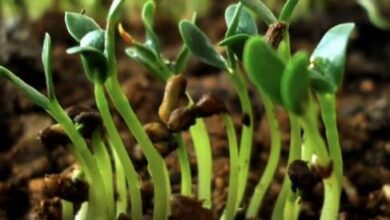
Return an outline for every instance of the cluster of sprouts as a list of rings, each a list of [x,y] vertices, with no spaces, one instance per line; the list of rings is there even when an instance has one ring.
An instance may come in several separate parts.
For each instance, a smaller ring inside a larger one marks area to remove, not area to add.
[[[109,10],[105,28],[100,27],[93,19],[84,14],[69,12],[65,14],[66,28],[77,46],[68,49],[67,53],[80,55],[86,76],[94,86],[94,94],[97,110],[78,108],[65,111],[56,97],[52,78],[51,59],[52,46],[50,36],[46,33],[42,54],[47,90],[46,97],[4,67],[0,66],[0,74],[24,92],[34,103],[47,111],[57,123],[42,131],[40,138],[45,145],[60,144],[76,159],[77,166],[61,174],[48,175],[45,179],[45,192],[52,200],[41,204],[42,211],[41,216],[55,216],[64,220],[75,219],[122,219],[127,216],[134,220],[141,220],[145,216],[141,193],[142,182],[113,120],[111,109],[117,111],[142,150],[153,185],[153,220],[168,219],[175,212],[171,208],[171,184],[164,156],[176,150],[181,170],[180,197],[198,200],[206,214],[201,219],[211,219],[212,199],[212,144],[203,118],[215,115],[222,117],[226,129],[229,157],[229,171],[227,198],[221,219],[231,220],[236,218],[238,210],[244,209],[249,220],[257,217],[266,193],[272,181],[279,163],[282,140],[275,109],[279,106],[289,113],[290,125],[290,144],[288,160],[288,169],[272,213],[272,219],[299,219],[301,194],[312,191],[319,178],[324,186],[324,199],[320,220],[330,220],[338,218],[343,172],[343,166],[336,121],[335,98],[343,77],[348,38],[354,28],[354,23],[339,24],[329,30],[311,54],[305,51],[291,52],[289,30],[292,14],[299,0],[287,0],[278,17],[260,0],[241,0],[225,9],[225,17],[227,29],[224,38],[217,44],[225,49],[223,54],[217,51],[208,38],[196,25],[196,15],[190,20],[180,20],[179,27],[183,45],[175,60],[167,60],[161,52],[160,41],[154,30],[154,17],[156,6],[152,0],[146,1],[142,11],[142,20],[145,27],[145,39],[142,43],[134,38],[119,24],[123,0],[114,0]],[[142,125],[122,90],[118,79],[115,46],[116,30],[127,45],[125,52],[129,57],[148,69],[151,74],[166,82],[165,93],[158,112],[160,121]],[[223,102],[211,94],[206,93],[198,100],[194,100],[186,89],[185,69],[191,54],[204,63],[220,69],[225,72],[239,98],[243,119],[241,133],[237,135],[230,113]],[[269,158],[261,177],[248,202],[243,198],[246,193],[254,132],[254,110],[249,94],[249,84],[254,84],[261,98],[270,130],[271,144]],[[193,182],[187,146],[181,135],[188,130],[191,135],[197,160],[197,192],[193,191]],[[265,34],[258,33],[255,15],[269,27]],[[324,125],[326,136],[321,136],[320,123]]]

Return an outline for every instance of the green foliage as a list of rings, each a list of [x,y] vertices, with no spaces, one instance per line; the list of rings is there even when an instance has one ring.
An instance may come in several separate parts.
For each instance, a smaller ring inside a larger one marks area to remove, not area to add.
[[[183,40],[186,45],[193,54],[203,62],[212,66],[222,69],[226,69],[227,65],[225,60],[213,47],[210,41],[204,33],[197,27],[189,21],[180,21],[179,26],[180,32]]]
[[[102,84],[105,82],[108,76],[108,65],[107,60],[104,54],[104,47],[105,31],[101,30],[93,30],[85,35],[81,40],[80,45],[68,49],[66,53],[73,54],[80,54],[82,59],[83,66],[86,74],[89,79],[94,82],[98,82]]]
[[[86,34],[94,30],[101,30],[101,29],[97,23],[91,18],[85,15],[78,13],[70,12],[66,12],[65,15],[65,22],[67,29],[69,33],[75,40],[79,42]]]
[[[335,93],[340,86],[343,78],[345,62],[346,60],[346,51],[349,37],[353,30],[355,26],[353,23],[345,23],[343,24],[337,25],[329,30],[325,34],[318,45],[313,52],[310,58],[311,62],[314,64],[314,68],[320,73],[322,74],[324,79],[333,87],[333,91],[327,91],[330,92]]]
[[[240,0],[241,3],[253,11],[268,25],[269,25],[278,21],[276,17],[268,7],[260,0]]]
[[[308,70],[309,60],[307,53],[303,52],[299,52],[295,55],[294,55],[285,68],[281,82],[281,94],[283,105],[287,110],[299,115],[303,114],[307,105],[309,95],[310,83],[310,78]]]
[[[276,53],[265,41],[262,37],[255,36],[250,39],[245,46],[244,53],[244,65],[248,73],[249,78],[258,88],[269,96],[274,101],[278,103],[282,103],[282,100],[280,92],[281,90],[280,86],[285,65]]]
[[[50,34],[46,33],[43,45],[42,52],[42,61],[44,69],[45,74],[46,84],[48,96],[49,99],[52,100],[55,98],[55,93],[54,86],[52,78],[52,52],[52,46]]]
[[[255,35],[258,33],[257,29],[257,25],[253,17],[249,12],[248,10],[244,8],[239,11],[238,20],[237,26],[233,32],[233,34],[242,34]],[[225,11],[225,21],[229,29],[233,21],[235,12],[237,8],[237,4],[231,4]]]

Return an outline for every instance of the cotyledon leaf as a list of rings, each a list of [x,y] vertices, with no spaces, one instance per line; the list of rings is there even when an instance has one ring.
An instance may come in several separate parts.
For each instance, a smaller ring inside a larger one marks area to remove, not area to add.
[[[273,101],[278,103],[282,103],[280,91],[280,86],[283,73],[285,65],[283,61],[277,55],[273,48],[272,49],[263,38],[258,36],[255,36],[248,40],[245,46],[244,51],[244,65],[248,73],[249,79],[263,92],[270,97]]]
[[[332,81],[332,84],[336,85],[338,89],[339,88],[343,79],[344,69],[346,58],[346,51],[349,37],[353,30],[355,26],[353,23],[343,23],[335,26],[326,32],[318,45],[315,49],[310,58],[311,62],[314,64],[314,68],[318,68],[318,71],[326,76],[326,78]]]
[[[191,52],[194,55],[203,62],[212,66],[222,69],[227,69],[227,65],[224,59],[213,47],[210,41],[204,33],[197,27],[189,21],[181,21],[179,24],[180,33],[184,42]]]

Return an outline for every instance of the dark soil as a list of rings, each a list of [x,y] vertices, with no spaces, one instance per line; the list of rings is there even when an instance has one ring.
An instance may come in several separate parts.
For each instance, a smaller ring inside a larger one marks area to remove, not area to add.
[[[344,177],[340,219],[372,219],[379,220],[390,219],[390,57],[390,33],[376,28],[367,20],[365,12],[350,1],[343,1],[343,4],[332,5],[325,11],[316,13],[309,19],[296,21],[291,28],[294,49],[312,49],[326,30],[337,23],[349,21],[356,21],[357,29],[350,45],[343,88],[338,95],[338,118],[344,161]],[[38,132],[54,123],[44,111],[33,105],[18,89],[0,77],[0,219],[32,219],[33,211],[43,197],[43,178],[45,174],[59,173],[73,164],[73,158],[60,147],[46,148],[37,139]],[[27,21],[0,26],[0,64],[10,68],[28,83],[44,92],[44,79],[40,58],[41,43],[45,32],[51,32],[54,45],[53,57],[54,79],[59,100],[64,107],[79,105],[94,108],[94,104],[91,85],[83,74],[77,57],[66,55],[65,50],[74,44],[65,32],[62,14],[53,12],[34,22]],[[122,54],[123,45],[119,43],[118,48],[120,77],[128,98],[143,123],[156,121],[158,117],[156,110],[161,102],[164,85]],[[223,100],[233,114],[238,129],[242,121],[238,100],[225,74],[193,60],[187,73],[189,92],[197,99],[207,93],[212,93]],[[206,119],[209,132],[212,138],[214,166],[213,193],[213,213],[216,217],[222,212],[227,194],[229,167],[226,140],[221,121],[217,116]],[[269,133],[263,114],[261,102],[255,92],[251,92],[255,108],[256,126],[248,189],[245,203],[249,199],[267,161],[269,150]],[[282,159],[275,179],[270,188],[260,214],[261,219],[269,219],[272,208],[286,171],[286,161],[288,150],[288,119],[286,113],[280,110],[279,118],[283,134],[283,146]],[[226,3],[218,3],[214,4],[210,14],[200,20],[201,27],[215,40],[223,36],[225,28],[222,14]],[[157,24],[167,57],[173,57],[181,44],[176,26],[167,19],[159,19]],[[321,206],[322,189],[319,183],[311,195],[304,199],[301,219],[318,219]],[[208,214],[199,208],[196,201],[176,197],[174,204],[178,205],[189,204],[198,215],[191,215],[182,207],[176,210],[180,213],[174,219],[187,219]],[[174,192],[179,192],[180,182],[180,171],[174,152],[167,157]],[[133,158],[137,161],[137,150],[134,141],[117,116],[116,116],[123,137]],[[150,210],[152,194],[150,181],[146,180],[142,187],[145,205]],[[191,150],[191,164],[196,188],[196,161]],[[137,166],[142,176],[147,177],[143,162],[139,160]],[[137,23],[126,24],[130,31],[140,30],[141,25]],[[239,214],[237,219],[243,219],[243,214]],[[189,134],[185,139],[190,142]]]

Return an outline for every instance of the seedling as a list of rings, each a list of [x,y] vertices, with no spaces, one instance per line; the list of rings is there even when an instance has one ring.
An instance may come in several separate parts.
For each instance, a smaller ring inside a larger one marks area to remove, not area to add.
[[[289,34],[289,25],[298,0],[287,0],[278,18],[263,2],[256,0],[242,0],[228,7],[225,12],[227,30],[219,45],[225,48],[225,54],[218,53],[206,35],[195,24],[196,16],[190,21],[184,20],[179,23],[179,28],[184,44],[174,61],[164,59],[158,35],[154,31],[155,2],[149,0],[143,5],[142,18],[146,33],[144,43],[134,39],[119,23],[123,0],[114,0],[108,13],[105,29],[101,27],[91,18],[83,14],[69,12],[65,14],[66,28],[77,45],[68,49],[67,53],[80,55],[86,76],[93,83],[97,111],[81,108],[74,108],[66,112],[56,98],[51,69],[51,37],[46,35],[42,52],[42,58],[46,79],[47,97],[24,82],[5,67],[0,66],[0,74],[22,90],[33,102],[47,111],[58,122],[41,132],[40,139],[47,146],[62,145],[74,156],[80,169],[70,175],[50,175],[45,179],[46,192],[49,196],[62,198],[49,200],[41,204],[41,209],[48,216],[65,219],[115,219],[129,217],[136,220],[144,219],[140,186],[141,181],[113,120],[107,96],[140,146],[149,170],[154,191],[153,220],[167,219],[171,214],[171,205],[181,201],[194,205],[207,219],[211,218],[212,200],[211,196],[212,164],[211,143],[203,118],[218,115],[222,118],[226,129],[230,170],[227,201],[221,219],[234,220],[239,208],[246,208],[246,218],[256,218],[265,195],[277,168],[281,149],[281,134],[275,110],[278,105],[288,112],[291,126],[288,176],[286,175],[272,214],[272,219],[299,219],[299,199],[302,192],[312,190],[318,177],[324,185],[324,199],[321,220],[337,219],[343,174],[341,150],[336,122],[335,97],[343,78],[347,41],[354,27],[352,23],[337,25],[327,32],[311,55],[304,51],[291,53]],[[155,76],[167,82],[164,97],[157,113],[162,121],[142,125],[121,89],[117,74],[115,51],[115,31],[118,27],[121,38],[129,45],[125,51],[128,56],[143,65]],[[206,64],[219,68],[226,72],[239,98],[243,116],[242,131],[238,141],[232,119],[224,103],[212,94],[205,93],[199,100],[194,100],[186,89],[185,71],[190,53]],[[271,136],[271,151],[263,174],[247,206],[243,203],[247,184],[254,129],[254,115],[245,74],[257,89],[263,102]],[[163,157],[177,149],[182,175],[180,196],[171,194],[169,174]],[[195,195],[192,190],[193,183],[186,144],[181,135],[189,129],[198,159],[198,191]],[[258,32],[255,19],[251,11],[269,26],[263,37]],[[326,142],[320,134],[318,117],[320,111],[326,133]],[[73,210],[72,203],[81,205],[80,210]]]

